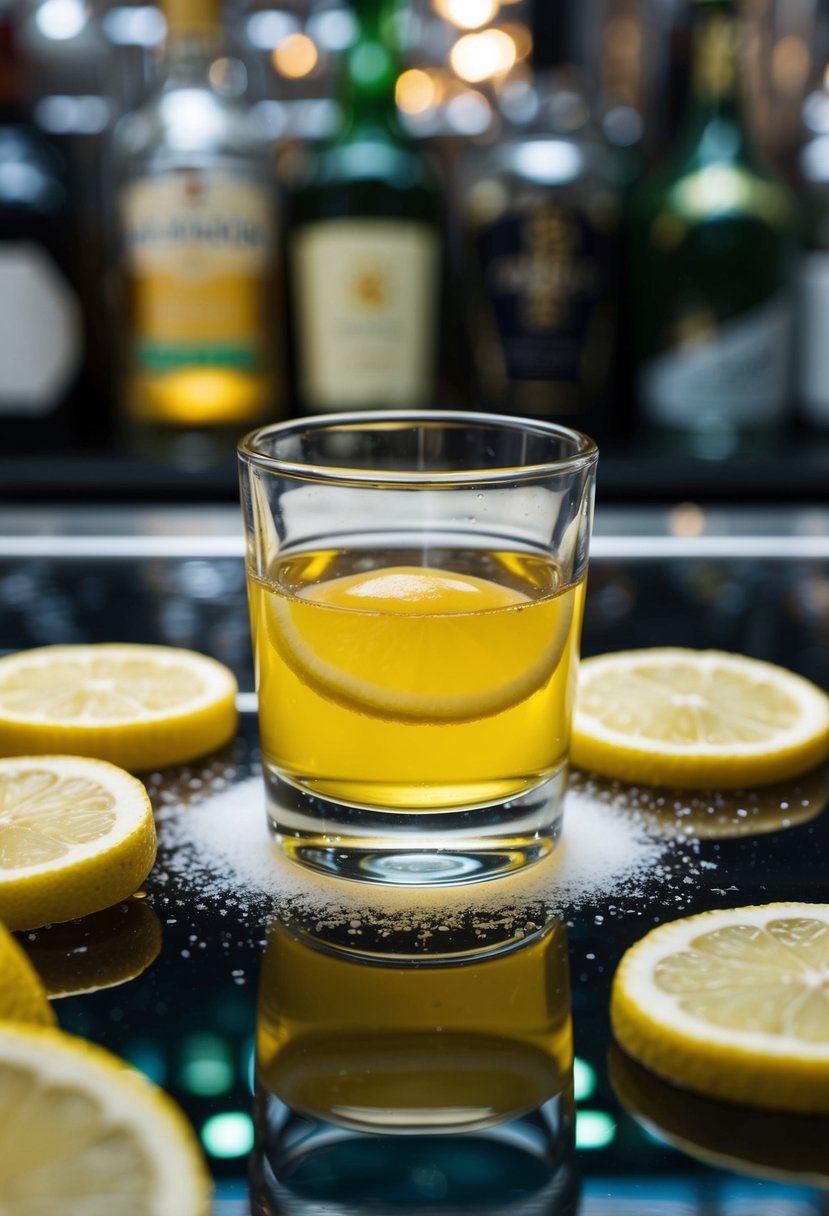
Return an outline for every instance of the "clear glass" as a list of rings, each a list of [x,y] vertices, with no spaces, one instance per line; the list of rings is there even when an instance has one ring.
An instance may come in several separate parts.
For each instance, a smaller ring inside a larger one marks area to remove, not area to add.
[[[549,852],[558,834],[565,781],[592,512],[597,447],[584,435],[546,423],[477,414],[386,411],[318,417],[260,429],[240,443],[241,491],[247,534],[247,572],[268,812],[277,839],[289,855],[307,865],[349,878],[403,884],[469,882],[517,869]]]
[[[469,920],[438,932],[419,933],[404,914],[349,934],[349,927],[277,921],[270,930],[261,973],[257,1019],[255,1124],[257,1132],[251,1172],[256,1211],[271,1216],[307,1212],[309,1199],[334,1216],[356,1216],[370,1212],[401,1216],[421,1211],[454,1212],[466,1207],[518,1216],[574,1212],[573,1139],[573,1048],[566,931],[561,921],[541,919],[529,928]]]

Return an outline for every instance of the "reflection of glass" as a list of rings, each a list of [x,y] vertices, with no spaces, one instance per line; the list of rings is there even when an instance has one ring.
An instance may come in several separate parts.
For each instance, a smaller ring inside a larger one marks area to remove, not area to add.
[[[610,1078],[619,1101],[644,1126],[690,1156],[710,1164],[754,1175],[821,1186],[829,1186],[829,1116],[784,1114],[739,1107],[700,1096],[670,1085],[630,1058],[614,1044],[609,1057]]]
[[[363,881],[444,884],[472,881],[519,868],[549,851],[559,831],[587,561],[596,448],[584,435],[549,424],[467,413],[382,411],[329,416],[263,428],[240,443],[242,498],[247,534],[247,571],[256,667],[260,733],[271,823],[285,851],[307,865]]]
[[[531,1198],[534,1212],[564,1212],[574,1190],[568,1162],[573,1130],[572,1035],[565,930],[554,920],[523,935],[438,927],[419,941],[394,927],[355,931],[349,924],[321,933],[278,922],[270,935],[262,970],[257,1031],[257,1150],[254,1172],[262,1214],[300,1212],[300,1197],[326,1203],[326,1214],[379,1210],[396,1214],[455,1202],[518,1214]]]
[[[664,787],[632,786],[582,773],[571,773],[570,790],[581,789],[603,802],[635,813],[654,835],[670,839],[726,839],[770,833],[801,825],[817,817],[829,802],[829,772],[822,766],[800,777],[766,786],[731,790],[687,790]]]

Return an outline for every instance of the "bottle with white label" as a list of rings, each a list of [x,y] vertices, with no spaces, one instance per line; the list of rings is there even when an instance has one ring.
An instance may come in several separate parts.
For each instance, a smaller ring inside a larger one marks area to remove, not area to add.
[[[299,410],[309,413],[346,409],[428,407],[435,404],[436,341],[439,330],[442,245],[438,192],[427,158],[398,122],[394,89],[399,72],[395,32],[396,4],[391,0],[352,0],[358,28],[356,40],[346,52],[339,99],[343,116],[338,132],[311,161],[293,190],[289,205],[288,251],[293,339],[295,393]]]
[[[144,105],[123,119],[114,133],[118,169],[119,267],[123,316],[121,412],[129,451],[152,456],[191,470],[230,460],[239,436],[252,426],[276,418],[280,410],[280,329],[275,316],[275,191],[268,147],[248,105],[236,94],[243,65],[220,58],[220,26],[217,0],[164,0],[167,34],[165,77]]]
[[[792,308],[797,249],[794,205],[787,188],[759,160],[752,147],[741,108],[741,31],[737,0],[695,0],[690,97],[678,145],[667,166],[637,188],[631,206],[631,282],[637,372],[636,395],[641,420],[663,449],[716,459],[773,446],[787,416],[792,398]]]
[[[71,219],[64,161],[56,150],[28,120],[23,102],[23,64],[9,7],[0,13],[0,447],[4,455],[27,451],[63,451],[80,442],[83,429],[83,397],[80,378],[83,368],[82,310],[71,277]]]

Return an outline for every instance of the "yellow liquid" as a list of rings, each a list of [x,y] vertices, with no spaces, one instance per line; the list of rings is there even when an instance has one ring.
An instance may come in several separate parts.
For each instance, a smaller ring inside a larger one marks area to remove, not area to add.
[[[347,1127],[380,1131],[467,1130],[516,1118],[560,1094],[568,1095],[572,1071],[572,1031],[565,931],[557,921],[526,942],[461,956],[353,955],[326,947],[306,934],[279,925],[270,937],[263,961],[257,1025],[257,1077],[262,1088],[296,1111]]]
[[[583,582],[564,586],[556,565],[528,555],[464,550],[429,554],[435,565],[417,565],[410,555],[328,551],[288,558],[273,568],[267,581],[250,580],[249,593],[256,658],[261,742],[265,764],[293,783],[327,797],[370,807],[436,810],[478,805],[518,796],[557,773],[567,757],[583,602]]]

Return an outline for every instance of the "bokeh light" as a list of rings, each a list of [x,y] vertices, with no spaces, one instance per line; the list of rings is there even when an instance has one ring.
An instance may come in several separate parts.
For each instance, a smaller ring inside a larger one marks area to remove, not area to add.
[[[457,75],[470,83],[478,83],[508,71],[516,63],[517,53],[514,41],[504,30],[491,29],[478,33],[468,34],[457,40],[450,53],[450,63]]]
[[[316,44],[306,33],[293,33],[284,38],[273,51],[272,60],[275,68],[282,75],[290,79],[299,79],[310,74],[317,65],[319,56]]]

